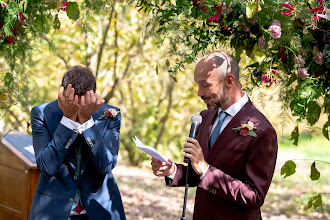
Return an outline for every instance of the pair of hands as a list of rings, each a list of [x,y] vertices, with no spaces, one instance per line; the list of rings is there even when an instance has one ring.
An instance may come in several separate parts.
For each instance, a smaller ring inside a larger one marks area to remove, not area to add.
[[[208,165],[204,158],[204,156],[202,150],[198,141],[194,139],[190,138],[186,138],[187,142],[183,145],[183,150],[185,153],[184,152],[183,156],[189,158],[191,162],[191,164],[195,172],[199,175],[203,175],[207,169]],[[151,161],[152,168],[154,175],[159,176],[169,176],[173,174],[175,170],[175,164],[173,163],[170,165],[160,161],[154,158],[152,158],[152,163]]]
[[[102,106],[105,101],[100,99],[98,94],[93,92],[93,90],[87,91],[85,95],[78,97],[78,95],[74,95],[75,90],[70,83],[64,92],[64,87],[61,87],[58,96],[58,103],[61,110],[64,116],[74,121],[78,121],[81,125],[90,119],[92,114]]]

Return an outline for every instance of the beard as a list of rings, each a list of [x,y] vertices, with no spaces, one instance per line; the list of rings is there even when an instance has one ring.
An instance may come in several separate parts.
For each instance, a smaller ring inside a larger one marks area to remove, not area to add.
[[[210,99],[211,103],[207,105],[207,108],[210,110],[216,110],[216,111],[225,103],[229,100],[229,96],[227,91],[226,91],[224,87],[223,88],[219,90],[218,95],[217,93],[216,97],[210,98],[212,97],[202,97],[203,101],[205,99]]]

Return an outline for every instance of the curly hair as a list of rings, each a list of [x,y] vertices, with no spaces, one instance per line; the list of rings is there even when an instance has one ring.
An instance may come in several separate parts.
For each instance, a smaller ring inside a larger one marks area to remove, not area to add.
[[[67,70],[64,75],[62,81],[61,86],[63,86],[65,90],[70,83],[72,86],[75,90],[75,95],[81,96],[85,95],[87,91],[91,90],[96,91],[96,81],[93,73],[88,68],[78,65],[76,65]]]

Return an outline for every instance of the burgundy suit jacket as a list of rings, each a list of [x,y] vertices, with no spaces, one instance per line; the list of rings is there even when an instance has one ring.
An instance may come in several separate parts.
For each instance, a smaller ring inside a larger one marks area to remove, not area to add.
[[[278,146],[276,132],[272,126],[262,113],[258,111],[249,100],[229,123],[221,133],[214,144],[211,150],[209,150],[209,138],[212,127],[217,111],[206,110],[201,113],[203,120],[199,128],[197,138],[202,148],[205,160],[210,166],[203,179],[190,168],[189,182],[190,186],[197,186],[193,219],[198,220],[218,219],[225,220],[236,220],[240,219],[249,220],[253,220],[260,219],[261,213],[260,208],[263,203],[272,179],[275,167]],[[185,180],[186,166],[177,163],[177,171],[173,180],[166,177],[166,182],[168,186],[185,186]],[[257,137],[247,136],[243,136],[232,130],[251,120],[257,128],[256,133]]]

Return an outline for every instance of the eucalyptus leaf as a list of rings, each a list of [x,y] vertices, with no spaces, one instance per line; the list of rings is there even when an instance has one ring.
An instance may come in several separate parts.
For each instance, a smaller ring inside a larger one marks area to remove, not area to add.
[[[69,2],[66,8],[66,12],[68,17],[71,19],[75,20],[79,19],[80,14],[79,5],[75,2]]]
[[[281,171],[281,175],[284,175],[284,179],[285,178],[292,175],[296,172],[296,164],[291,160],[289,160],[282,166]]]
[[[290,140],[294,140],[294,143],[292,144],[297,145],[298,144],[299,134],[299,130],[297,125],[293,131],[292,131]]]
[[[311,166],[311,174],[310,176],[311,180],[314,180],[312,181],[317,180],[320,178],[320,172],[316,169],[315,162],[313,162],[313,164]]]
[[[308,208],[311,208],[313,205],[314,209],[322,205],[322,198],[321,194],[319,194],[310,198],[308,204]]]

